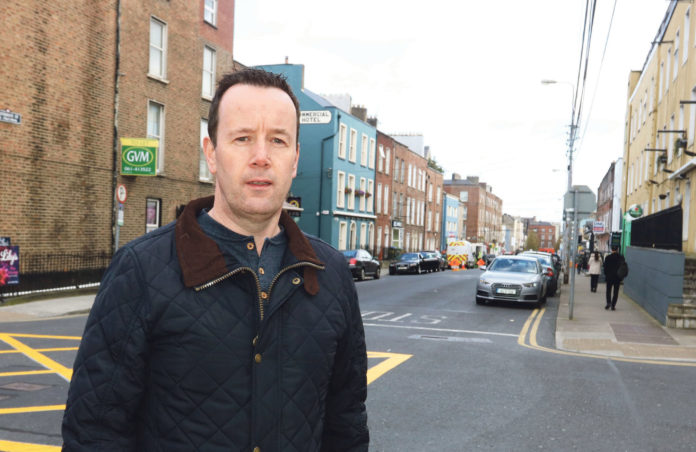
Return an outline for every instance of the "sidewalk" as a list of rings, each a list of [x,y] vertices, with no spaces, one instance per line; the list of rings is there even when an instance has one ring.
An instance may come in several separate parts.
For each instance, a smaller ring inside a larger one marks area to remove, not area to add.
[[[556,348],[563,350],[598,355],[628,358],[670,361],[696,362],[696,329],[677,329],[664,327],[627,296],[623,294],[622,285],[615,311],[605,310],[605,284],[600,283],[595,293],[591,292],[589,275],[576,275],[573,314],[573,320],[569,320],[570,283],[562,286],[557,317],[556,338]]]
[[[60,294],[55,294],[57,298],[39,301],[35,301],[9,306],[0,306],[0,322],[10,322],[40,320],[41,319],[88,312],[92,305],[96,294],[82,295],[67,297],[60,297]]]

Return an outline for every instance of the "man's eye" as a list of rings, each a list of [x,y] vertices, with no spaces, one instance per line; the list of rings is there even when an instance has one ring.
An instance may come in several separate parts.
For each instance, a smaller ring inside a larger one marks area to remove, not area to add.
[[[285,144],[285,141],[279,138],[273,138],[272,141],[275,144]]]
[[[236,137],[234,140],[234,141],[239,142],[245,142],[249,141],[249,137],[244,136],[242,137]]]

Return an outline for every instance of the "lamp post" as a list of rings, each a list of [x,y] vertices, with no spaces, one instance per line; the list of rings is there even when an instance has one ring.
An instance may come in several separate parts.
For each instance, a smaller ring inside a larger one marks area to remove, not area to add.
[[[570,86],[572,90],[571,107],[572,105],[571,120],[569,127],[568,152],[568,164],[567,173],[568,177],[567,186],[567,193],[570,193],[572,189],[572,170],[575,133],[577,128],[576,119],[575,103],[576,91],[575,85],[570,82],[551,80],[546,79],[541,81],[542,85],[565,84]],[[572,242],[570,234],[569,222],[565,214],[566,220],[565,219],[564,243],[564,255],[565,267],[564,282],[567,282],[568,273],[573,271],[570,267],[570,247]]]

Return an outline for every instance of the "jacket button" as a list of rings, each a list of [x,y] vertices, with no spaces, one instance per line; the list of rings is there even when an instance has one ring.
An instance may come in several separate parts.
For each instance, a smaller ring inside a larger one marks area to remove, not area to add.
[[[254,243],[252,242],[248,242],[247,245],[247,249],[249,250],[253,250],[254,248]]]
[[[268,294],[265,292],[261,292],[261,298],[265,300],[266,299],[268,298]]]
[[[300,284],[300,280],[301,281],[299,277],[295,277],[292,281],[292,284],[296,285]]]
[[[264,275],[265,273],[264,269],[261,266],[258,271],[260,273],[258,274]]]
[[[256,346],[258,340],[258,336],[255,336],[252,341],[252,345],[255,346]]]
[[[262,355],[257,353],[254,357],[254,361],[257,363],[261,363],[262,359]]]

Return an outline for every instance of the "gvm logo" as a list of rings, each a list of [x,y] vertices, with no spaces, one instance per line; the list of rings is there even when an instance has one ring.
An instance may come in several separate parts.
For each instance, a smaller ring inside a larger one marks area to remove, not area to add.
[[[124,151],[123,158],[127,163],[133,166],[146,166],[154,161],[155,154],[153,150],[145,148],[138,147],[128,148],[128,149]]]

